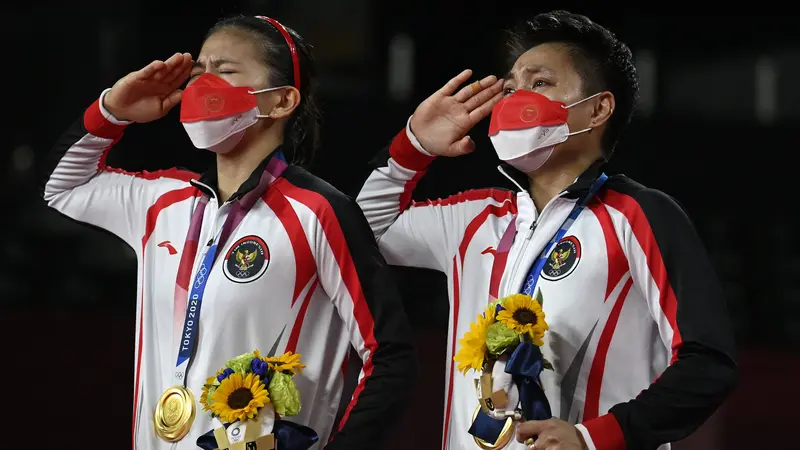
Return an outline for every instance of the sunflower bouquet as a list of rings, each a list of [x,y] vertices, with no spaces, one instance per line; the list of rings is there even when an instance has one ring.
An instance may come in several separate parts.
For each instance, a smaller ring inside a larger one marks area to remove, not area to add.
[[[293,377],[307,367],[300,362],[301,355],[288,352],[279,356],[263,356],[256,350],[230,359],[213,377],[209,377],[202,389],[200,400],[203,410],[209,412],[214,420],[215,429],[198,438],[198,446],[204,449],[249,449],[268,450],[276,448],[281,438],[290,441],[292,445],[280,445],[281,450],[305,450],[316,442],[318,436],[310,428],[280,420],[280,416],[296,416],[301,410],[300,394]]]
[[[523,294],[512,295],[492,302],[476,319],[459,342],[460,347],[454,358],[458,370],[465,375],[472,370],[480,375],[475,381],[480,406],[469,432],[477,439],[494,443],[508,434],[507,419],[525,420],[550,418],[550,408],[538,377],[543,369],[552,370],[552,364],[543,357],[540,347],[544,344],[544,337],[549,328],[542,307],[543,299],[540,290],[536,298]]]

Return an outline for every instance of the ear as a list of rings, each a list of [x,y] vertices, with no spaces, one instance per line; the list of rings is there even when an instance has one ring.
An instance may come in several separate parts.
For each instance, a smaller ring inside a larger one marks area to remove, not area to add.
[[[598,99],[592,112],[591,122],[589,126],[592,128],[600,127],[608,121],[613,113],[615,106],[615,99],[612,93],[606,91],[600,94],[597,98]]]
[[[278,119],[288,117],[292,114],[299,104],[301,99],[301,94],[294,86],[289,86],[274,93],[278,96],[278,101],[268,114],[273,119]]]

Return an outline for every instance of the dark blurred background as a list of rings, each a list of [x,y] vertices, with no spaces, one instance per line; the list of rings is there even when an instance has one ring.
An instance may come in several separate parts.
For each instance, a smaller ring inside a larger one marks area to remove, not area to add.
[[[177,52],[198,53],[204,33],[219,17],[236,13],[272,15],[315,44],[324,114],[323,147],[312,171],[354,197],[368,172],[367,161],[401,129],[417,104],[465,67],[480,76],[506,73],[503,30],[519,19],[560,7],[585,14],[616,32],[633,49],[641,81],[641,107],[610,168],[675,196],[689,211],[722,278],[736,328],[742,377],[740,386],[724,408],[698,433],[678,446],[683,449],[797,448],[795,422],[798,417],[800,356],[800,214],[794,208],[797,184],[790,158],[795,157],[800,104],[800,39],[794,16],[695,16],[661,15],[599,2],[594,8],[564,2],[498,3],[448,0],[432,1],[325,0],[196,2],[129,1],[46,6],[38,2],[4,6],[3,148],[0,163],[7,195],[0,239],[0,326],[7,378],[2,417],[12,420],[34,417],[20,412],[92,411],[94,427],[108,437],[109,449],[129,446],[131,428],[136,264],[133,252],[117,239],[74,223],[47,209],[39,196],[37,170],[55,139],[106,88],[127,73]],[[416,448],[420,450],[440,448],[448,304],[442,276],[431,272],[398,268],[410,316],[416,331],[425,375],[408,414],[385,449]],[[178,109],[156,123],[133,126],[109,157],[110,164],[130,170],[165,168],[178,165],[201,171],[211,163],[211,153],[194,149],[178,122]],[[437,161],[415,192],[415,198],[440,197],[471,187],[507,186],[507,181],[494,170],[497,161],[486,135],[486,122],[473,131],[479,151],[461,158]],[[34,440],[15,433],[0,448],[79,449],[63,439],[71,420],[45,419]],[[47,377],[25,368],[46,368]]]

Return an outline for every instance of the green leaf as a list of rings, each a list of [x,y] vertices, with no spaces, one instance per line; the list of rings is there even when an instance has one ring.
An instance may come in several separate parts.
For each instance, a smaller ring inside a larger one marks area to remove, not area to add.
[[[540,288],[539,290],[538,288],[536,295],[535,294],[535,299],[543,308],[543,301],[544,303],[543,295]]]
[[[212,385],[208,388],[208,392],[207,396],[206,401],[209,407],[213,404],[215,403],[213,397],[218,387],[217,385]]]
[[[513,330],[509,328],[502,322],[496,322],[489,326],[486,341],[488,351],[494,355],[500,355],[509,348],[517,345],[520,341],[519,335]]]
[[[243,375],[249,373],[251,370],[251,361],[255,358],[254,353],[245,353],[234,358],[230,360],[226,363],[226,367],[232,369],[236,372]]]
[[[544,369],[554,371],[554,367],[552,366],[551,362],[546,359],[543,359],[543,365]]]
[[[268,388],[270,399],[277,413],[282,416],[294,416],[299,413],[301,406],[300,394],[293,380],[292,376],[279,372],[273,375]]]

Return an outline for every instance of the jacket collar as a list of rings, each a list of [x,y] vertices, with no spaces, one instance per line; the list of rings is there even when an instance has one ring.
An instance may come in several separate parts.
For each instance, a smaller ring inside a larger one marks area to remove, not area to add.
[[[568,198],[576,198],[589,189],[597,178],[602,174],[604,168],[607,163],[606,159],[600,158],[594,162],[576,179],[574,183],[567,187],[563,194]],[[502,172],[512,179],[516,184],[522,187],[530,187],[530,181],[527,175],[523,172],[506,163],[500,165]]]
[[[247,194],[258,188],[261,183],[263,174],[272,158],[276,157],[285,159],[283,153],[284,145],[278,147],[257,166],[246,180],[242,183],[237,191],[232,195],[228,201],[235,201],[241,199]],[[218,178],[217,176],[216,163],[212,168],[203,173],[193,185],[206,195],[212,197],[218,193]],[[208,188],[214,189],[210,192]]]

